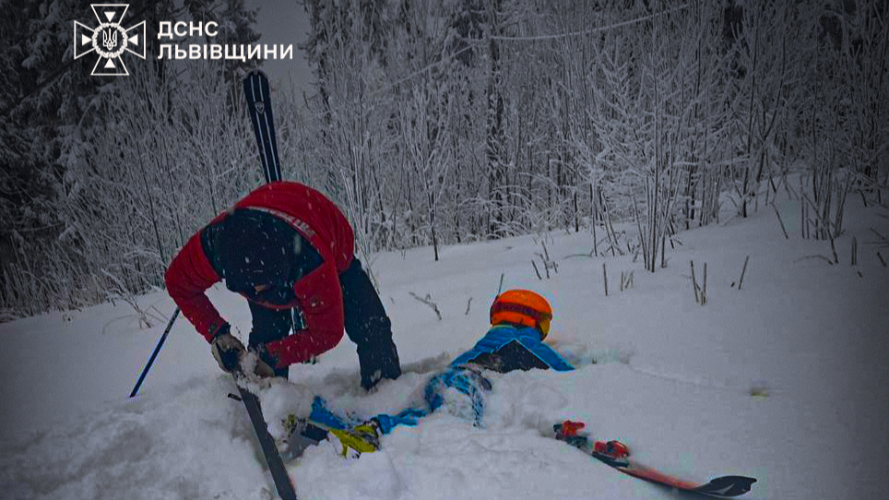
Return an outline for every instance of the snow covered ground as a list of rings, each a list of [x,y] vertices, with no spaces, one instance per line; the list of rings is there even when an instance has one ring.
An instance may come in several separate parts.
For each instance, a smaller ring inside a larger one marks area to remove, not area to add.
[[[880,208],[863,209],[860,198],[849,197],[844,235],[835,242],[840,263],[833,266],[829,242],[800,239],[798,206],[790,201],[779,205],[791,239],[785,239],[773,209],[761,207],[753,216],[679,234],[682,244],[667,252],[667,267],[651,275],[629,257],[590,258],[591,235],[554,232],[547,237],[548,254],[559,263],[559,274],[540,282],[530,263],[542,246],[532,237],[445,247],[436,263],[429,248],[376,256],[374,262],[406,374],[369,395],[358,389],[357,355],[347,338],[316,365],[292,367],[290,379],[325,397],[337,409],[359,415],[396,410],[413,397],[429,375],[472,344],[487,330],[487,307],[504,272],[504,288],[528,287],[547,295],[556,311],[549,342],[581,369],[568,373],[536,371],[495,376],[485,428],[477,428],[443,411],[414,428],[402,428],[383,439],[383,451],[353,460],[341,460],[332,444],[312,448],[288,467],[301,499],[538,499],[543,498],[662,499],[680,496],[617,472],[542,434],[563,419],[583,420],[596,438],[623,440],[642,463],[694,480],[732,473],[757,477],[748,499],[885,499],[882,472],[889,460],[886,389],[889,378],[889,270],[877,259],[874,230],[889,236],[889,212]],[[218,370],[203,339],[181,317],[137,398],[126,398],[165,325],[163,320],[141,329],[128,305],[119,302],[72,313],[56,313],[0,325],[0,499],[269,499],[274,491],[243,405],[225,396],[235,390],[231,379]],[[210,295],[225,316],[246,336],[250,314],[243,300],[219,288]],[[304,403],[294,386],[276,387],[262,394],[268,419]],[[695,304],[688,261],[693,259],[698,281],[707,263],[707,305]],[[166,317],[174,309],[171,300],[162,291],[142,298]],[[410,295],[430,296],[442,312],[442,320]],[[633,288],[619,292],[620,271],[634,272]],[[850,266],[852,236],[859,244],[859,266]],[[602,262],[608,266],[609,297],[603,291]],[[747,255],[749,262],[741,291],[736,285]]]

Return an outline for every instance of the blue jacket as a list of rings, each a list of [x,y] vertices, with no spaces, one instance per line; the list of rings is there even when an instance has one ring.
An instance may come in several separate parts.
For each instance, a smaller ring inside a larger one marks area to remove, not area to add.
[[[516,342],[541,361],[548,367],[557,371],[569,371],[575,369],[563,357],[550,347],[541,341],[539,331],[529,327],[517,327],[509,325],[499,325],[491,328],[484,337],[477,342],[473,348],[454,359],[449,366],[456,367],[467,364],[484,354],[495,354],[512,342]]]

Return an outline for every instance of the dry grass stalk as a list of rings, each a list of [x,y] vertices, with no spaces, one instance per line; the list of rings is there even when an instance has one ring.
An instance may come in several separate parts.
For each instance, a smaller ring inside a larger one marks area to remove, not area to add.
[[[532,258],[532,265],[539,280],[542,280],[542,277],[536,265],[536,263]]]
[[[620,288],[621,292],[628,289],[633,287],[633,281],[634,275],[633,271],[626,272],[622,270],[621,275],[621,283]]]
[[[703,272],[703,288],[701,292],[701,305],[706,305],[707,279],[707,264],[705,261]]]
[[[742,285],[749,259],[749,255],[745,256],[745,261],[743,266],[741,275],[739,280],[738,287],[739,291],[741,289]]]
[[[809,256],[805,256],[794,260],[794,263],[809,259],[815,259],[819,258],[824,260],[825,261],[830,265],[834,264],[830,259],[822,255],[811,255]]]
[[[857,263],[857,251],[858,253],[857,246],[858,248],[856,236],[855,238],[854,235],[852,239],[851,260],[851,265],[856,267]]]
[[[603,261],[602,268],[603,266],[603,274],[604,286],[605,294],[606,298],[608,296],[608,292],[607,275],[606,265]]]
[[[788,234],[785,226],[779,212],[777,208],[773,203],[772,206],[781,226],[782,231],[785,237],[785,239],[789,239],[789,235]]]
[[[438,319],[438,320],[442,320],[442,316],[439,310],[437,305],[432,301],[430,293],[426,295],[423,299],[414,292],[408,292],[412,297],[431,308],[435,313]]]

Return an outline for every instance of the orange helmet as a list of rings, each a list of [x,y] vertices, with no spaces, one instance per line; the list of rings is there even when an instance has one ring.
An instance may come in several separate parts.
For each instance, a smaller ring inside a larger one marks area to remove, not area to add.
[[[532,291],[515,289],[506,291],[497,296],[491,306],[490,313],[490,320],[492,325],[497,325],[503,323],[508,323],[536,328],[542,333],[541,339],[545,338],[549,332],[550,322],[553,316],[551,306],[544,297]]]

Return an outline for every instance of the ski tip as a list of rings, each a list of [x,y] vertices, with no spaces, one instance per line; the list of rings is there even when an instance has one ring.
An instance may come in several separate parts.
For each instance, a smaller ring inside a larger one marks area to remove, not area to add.
[[[710,496],[719,497],[733,497],[742,495],[750,491],[752,485],[757,479],[743,476],[723,476],[714,479],[709,482],[694,489],[695,492]]]
[[[254,68],[247,72],[247,73],[244,78],[245,79],[246,79],[254,75],[257,75],[267,80],[268,80],[267,74],[261,69],[257,68]]]

